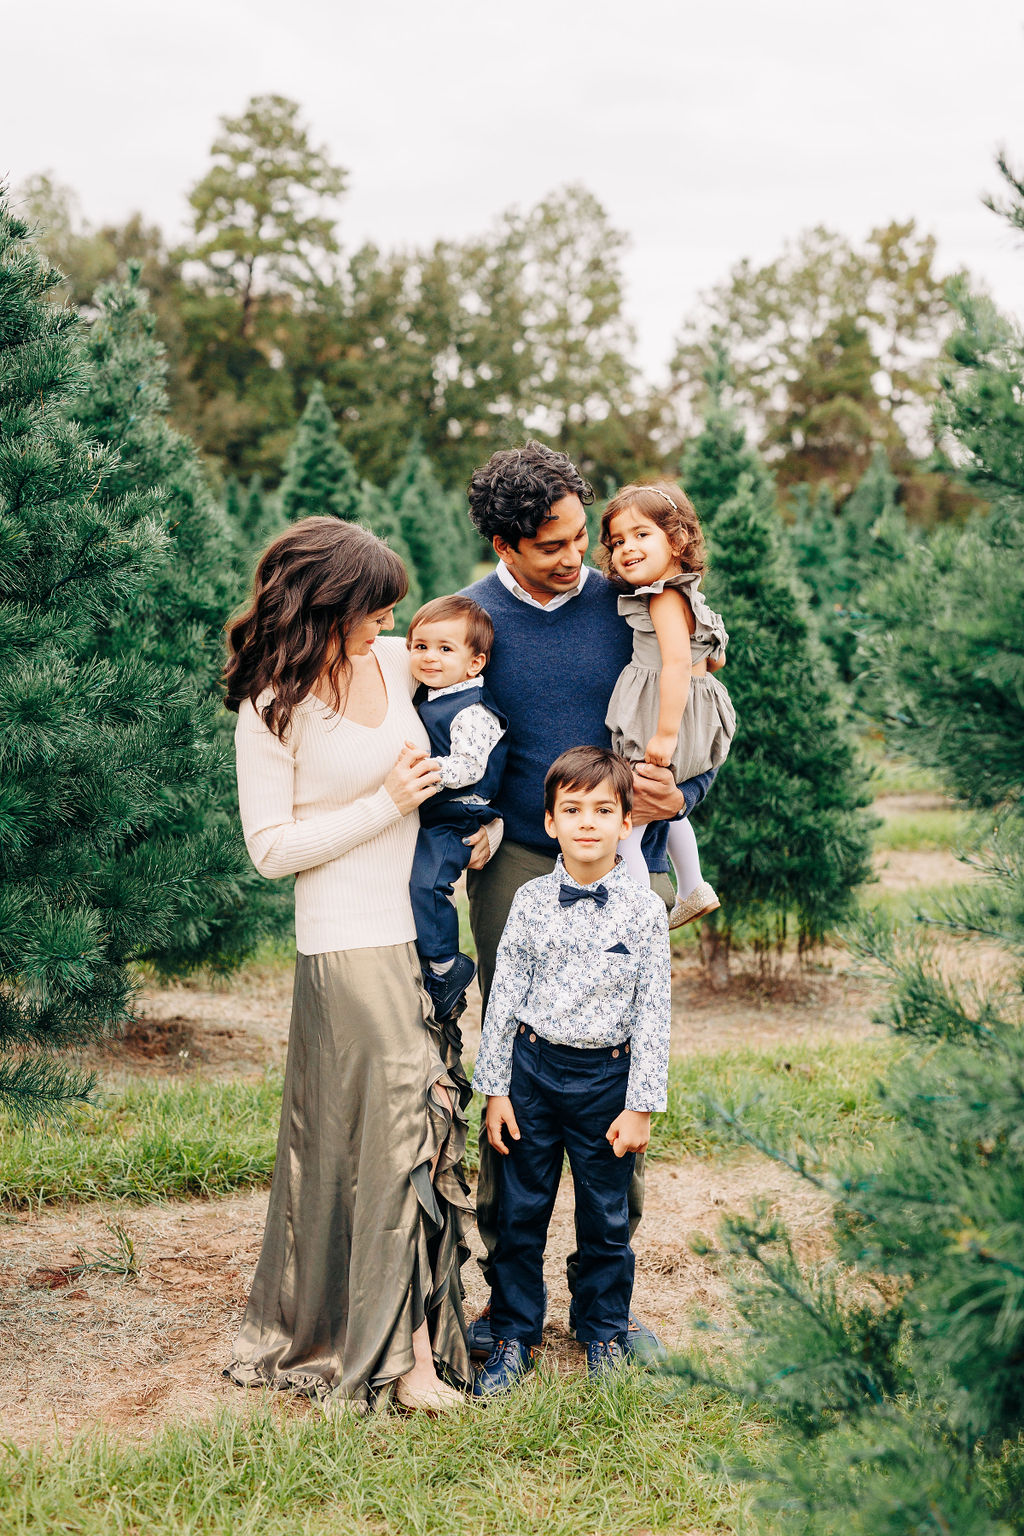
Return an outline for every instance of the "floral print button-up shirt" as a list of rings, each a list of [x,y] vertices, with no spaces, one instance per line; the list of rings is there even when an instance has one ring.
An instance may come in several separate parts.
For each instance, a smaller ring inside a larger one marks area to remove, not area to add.
[[[509,1094],[514,1038],[519,1023],[547,1041],[579,1048],[613,1047],[630,1040],[630,1064],[625,1109],[646,1112],[666,1109],[671,1013],[669,944],[666,907],[660,897],[631,878],[622,859],[601,880],[582,887],[569,876],[559,855],[554,872],[524,884],[514,898],[499,947],[473,1082],[478,1091],[490,1096]],[[558,895],[563,885],[589,891],[605,886],[609,897],[603,906],[588,898],[562,906]]]

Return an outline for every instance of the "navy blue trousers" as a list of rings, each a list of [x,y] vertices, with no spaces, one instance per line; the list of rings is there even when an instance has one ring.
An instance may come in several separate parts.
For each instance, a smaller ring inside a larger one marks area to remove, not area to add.
[[[472,851],[462,840],[496,817],[491,805],[437,800],[425,802],[420,813],[420,823],[410,880],[410,894],[417,937],[417,949],[422,961],[452,959],[459,953],[459,922],[453,894],[455,884],[468,864]]]
[[[634,1258],[629,1242],[628,1193],[636,1159],[631,1154],[618,1159],[605,1138],[609,1126],[625,1106],[630,1057],[628,1044],[613,1048],[581,1049],[549,1043],[520,1025],[514,1045],[510,1096],[521,1137],[517,1143],[505,1135],[511,1151],[501,1161],[496,1247],[492,1263],[491,1325],[493,1336],[539,1345],[544,1319],[543,1254],[565,1153],[569,1160],[575,1195],[579,1267],[575,1292],[577,1336],[582,1342],[606,1341],[627,1330],[634,1275]]]

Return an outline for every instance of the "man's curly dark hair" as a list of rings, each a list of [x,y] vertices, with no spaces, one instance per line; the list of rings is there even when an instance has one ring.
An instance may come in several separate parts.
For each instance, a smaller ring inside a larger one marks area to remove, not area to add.
[[[585,506],[594,501],[594,492],[567,454],[553,450],[531,439],[524,447],[496,452],[487,463],[474,471],[468,489],[471,521],[488,542],[498,536],[515,549],[521,539],[534,537],[555,502],[574,493]]]

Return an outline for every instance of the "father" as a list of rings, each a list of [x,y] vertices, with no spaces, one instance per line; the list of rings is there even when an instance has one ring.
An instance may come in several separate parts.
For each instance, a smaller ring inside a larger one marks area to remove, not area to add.
[[[469,490],[470,518],[498,555],[497,571],[464,590],[491,614],[496,638],[487,671],[488,689],[509,720],[509,755],[496,806],[504,820],[504,841],[484,868],[467,873],[471,923],[485,1008],[499,942],[514,895],[523,883],[552,871],[558,849],[543,826],[544,778],[550,763],[567,748],[582,744],[609,747],[605,716],[615,682],[632,655],[632,632],[617,613],[617,592],[599,572],[582,563],[589,543],[585,510],[595,495],[568,456],[531,441],[522,448],[498,452],[472,475]],[[676,786],[668,769],[640,763],[634,770],[634,823],[661,822],[690,812],[704,796],[715,776],[712,772]],[[494,1247],[499,1157],[481,1134],[477,1220],[487,1257],[481,1261],[486,1280]],[[664,827],[651,827],[643,845],[654,886],[672,905]],[[660,1352],[658,1339],[631,1315],[627,1345],[640,1360]],[[644,1158],[640,1156],[630,1191],[630,1229],[634,1231],[643,1209]],[[469,1328],[471,1353],[489,1355],[492,1343],[487,1312]],[[568,1258],[569,1290],[575,1290],[577,1255]]]

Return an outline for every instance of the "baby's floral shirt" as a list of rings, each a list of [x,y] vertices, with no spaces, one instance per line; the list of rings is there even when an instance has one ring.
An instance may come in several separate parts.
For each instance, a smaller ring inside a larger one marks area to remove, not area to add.
[[[552,873],[526,883],[515,895],[497,953],[496,965],[473,1080],[474,1088],[487,1095],[508,1095],[511,1078],[513,1043],[520,1022],[544,1040],[578,1048],[614,1047],[630,1040],[630,1066],[625,1109],[646,1112],[666,1110],[671,1014],[669,936],[665,904],[655,893],[633,880],[621,858],[603,879],[582,887],[567,873],[560,855]],[[606,888],[609,897],[603,907],[586,897],[563,907],[558,898],[563,885],[586,892]]]

